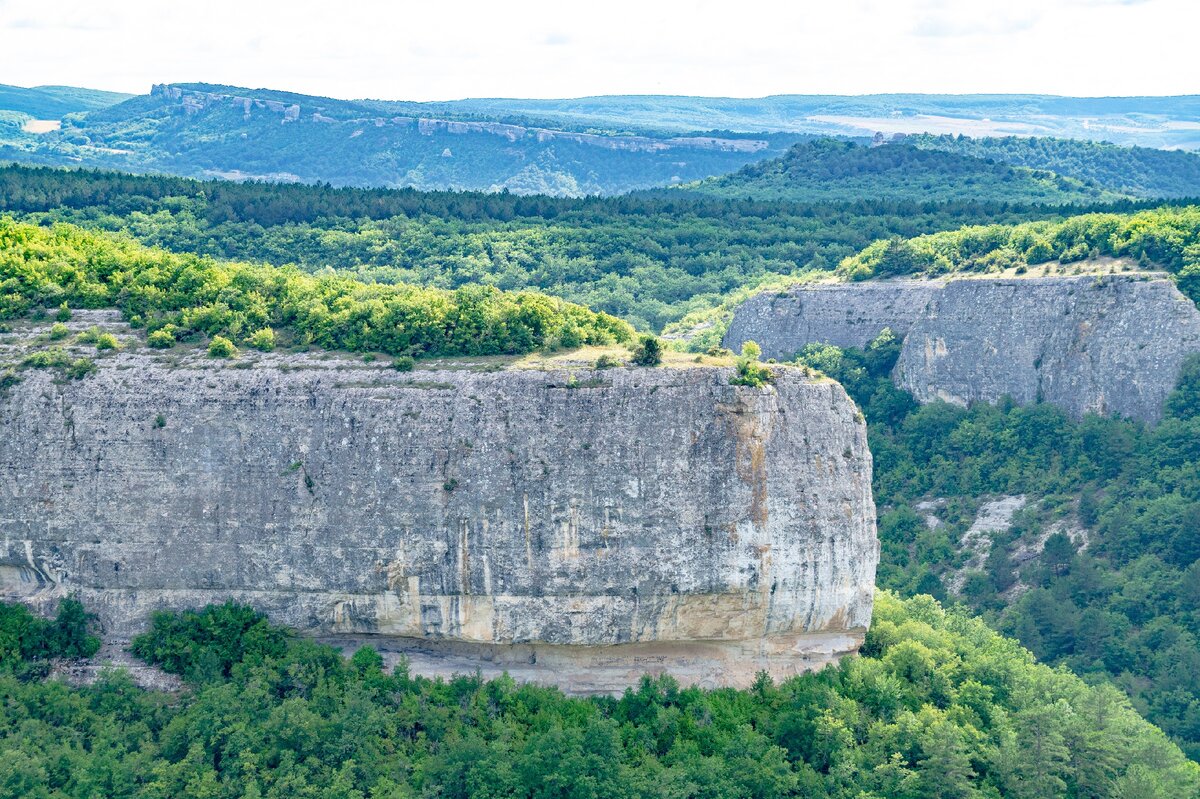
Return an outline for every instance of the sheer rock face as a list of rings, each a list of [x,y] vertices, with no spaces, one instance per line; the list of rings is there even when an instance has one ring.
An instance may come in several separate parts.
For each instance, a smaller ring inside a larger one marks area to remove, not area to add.
[[[822,664],[857,648],[869,620],[878,550],[864,424],[839,385],[783,369],[773,388],[730,387],[730,370],[713,368],[546,371],[422,371],[406,374],[375,365],[290,355],[264,356],[250,369],[193,357],[176,364],[143,350],[104,359],[98,372],[82,380],[60,381],[50,370],[26,370],[0,400],[0,592],[38,605],[73,592],[99,614],[109,637],[124,638],[144,628],[152,610],[197,607],[231,598],[251,604],[301,631],[351,642],[364,639],[412,653],[415,666],[433,672],[472,670],[482,662],[579,692],[618,690],[647,672],[670,671],[688,683],[745,685],[763,668],[779,677]]]
[[[1177,380],[1184,359],[1200,349],[1200,310],[1166,278],[1150,279],[1129,275],[950,281],[934,298],[907,336],[894,375],[897,385],[912,392],[922,402],[940,399],[961,404],[982,400],[992,402],[1007,394],[1023,405],[1043,400],[1063,408],[1076,417],[1091,412],[1154,421],[1161,417],[1164,402]]]
[[[738,350],[745,341],[752,340],[761,345],[764,357],[790,361],[807,343],[831,344],[842,348],[867,346],[886,327],[899,337],[906,335],[933,296],[941,290],[942,284],[921,279],[880,282],[847,284],[818,284],[781,291],[768,291],[757,294],[738,307],[724,338],[724,346]]]
[[[764,354],[786,358],[809,342],[827,342],[845,346],[862,346],[887,326],[906,338],[892,379],[922,402],[940,399],[959,404],[996,401],[1007,394],[1023,405],[1041,400],[1060,406],[1077,419],[1089,411],[1155,422],[1187,356],[1200,350],[1200,310],[1160,273],[1057,277],[971,278],[926,282],[914,289],[912,281],[844,285],[835,290],[799,290],[750,302],[738,310],[726,341],[765,340]]]

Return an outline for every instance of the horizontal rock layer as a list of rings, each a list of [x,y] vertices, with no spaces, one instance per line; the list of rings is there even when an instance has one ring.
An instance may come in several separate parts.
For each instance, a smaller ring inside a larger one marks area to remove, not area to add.
[[[274,620],[317,635],[356,639],[387,637],[387,647],[424,653],[422,662],[466,667],[482,659],[523,670],[578,691],[617,690],[645,671],[673,670],[687,682],[746,684],[760,668],[782,677],[855,649],[869,621],[877,550],[864,425],[840,386],[783,369],[774,386],[763,389],[730,386],[728,369],[621,369],[567,372],[446,370],[403,373],[375,365],[305,356],[264,356],[250,369],[192,356],[180,362],[142,350],[104,359],[98,372],[82,380],[62,381],[50,370],[27,370],[0,400],[0,592],[37,604],[72,591],[100,615],[109,636],[128,636],[143,628],[151,611],[237,599],[267,611]]]
[[[729,347],[747,340],[759,341],[768,357],[789,358],[811,341],[861,347],[886,327],[906,338],[892,379],[923,403],[937,399],[963,404],[979,401],[994,402],[1007,394],[1021,404],[1045,401],[1063,408],[1076,418],[1090,412],[1154,421],[1161,417],[1163,402],[1176,383],[1184,359],[1200,350],[1200,311],[1168,278],[1157,273],[1057,277],[965,278],[942,281],[905,281],[851,284],[760,295],[738,309],[725,340]]]

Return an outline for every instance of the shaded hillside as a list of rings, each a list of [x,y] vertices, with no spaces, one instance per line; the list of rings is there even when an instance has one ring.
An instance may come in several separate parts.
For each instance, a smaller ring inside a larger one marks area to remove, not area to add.
[[[68,114],[90,111],[114,105],[128,99],[131,95],[114,92],[66,86],[43,86],[28,88],[0,84],[0,111],[9,111],[27,115],[35,119],[56,120]]]
[[[981,200],[1059,204],[1116,199],[1118,195],[1048,171],[1015,167],[961,154],[922,149],[903,143],[874,147],[829,138],[797,144],[782,157],[746,166],[734,174],[712,178],[684,188],[720,197],[818,201],[843,201],[870,198],[940,201]]]
[[[1047,170],[1115,192],[1134,196],[1171,198],[1200,197],[1200,155],[1182,151],[1171,151],[1142,147],[1121,147],[1114,144],[1050,138],[1012,137],[974,139],[960,136],[910,136],[903,143],[923,149],[945,151],[1032,169]]]
[[[938,402],[919,407],[912,396],[894,386],[889,375],[900,352],[900,341],[886,332],[864,349],[812,344],[801,350],[798,360],[839,380],[860,405],[868,421],[882,552],[877,584],[902,593],[924,593],[964,602],[1047,661],[1064,664],[1090,680],[1109,680],[1129,693],[1139,710],[1178,741],[1193,759],[1200,759],[1200,534],[1200,479],[1194,467],[1200,435],[1200,361],[1187,365],[1158,425],[1090,415],[1076,422],[1050,404],[978,403],[968,408]]]
[[[433,189],[462,189],[562,195],[607,194],[684,182],[729,171],[781,151],[798,138],[794,135],[609,136],[484,121],[467,121],[401,114],[372,105],[281,92],[217,87],[157,86],[150,95],[136,97],[113,107],[67,120],[62,131],[36,136],[10,137],[0,157],[32,162],[81,164],[205,177]]]

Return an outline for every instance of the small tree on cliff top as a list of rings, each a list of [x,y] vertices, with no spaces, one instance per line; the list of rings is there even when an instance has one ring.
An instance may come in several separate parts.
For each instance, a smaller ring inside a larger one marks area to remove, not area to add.
[[[633,350],[631,359],[634,364],[641,366],[657,366],[662,363],[664,347],[660,339],[652,335],[645,334],[640,337],[638,344]]]
[[[760,363],[761,349],[755,341],[747,341],[742,344],[741,355],[737,360],[736,373],[730,379],[730,384],[754,387],[760,387],[772,381],[775,375],[769,367]]]

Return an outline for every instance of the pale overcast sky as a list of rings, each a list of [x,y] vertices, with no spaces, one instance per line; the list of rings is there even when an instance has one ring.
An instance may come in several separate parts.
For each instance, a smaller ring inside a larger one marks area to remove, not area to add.
[[[145,93],[152,82],[197,81],[284,89],[344,98],[447,99],[466,97],[569,97],[596,94],[682,94],[748,97],[782,93],[961,92],[1027,92],[1090,95],[1200,93],[1200,67],[1195,58],[1200,5],[1196,0],[842,0],[771,2],[760,0],[495,0],[491,2],[432,0],[420,2],[202,0],[194,3],[163,0],[0,0],[0,82],[19,85],[68,84]]]

